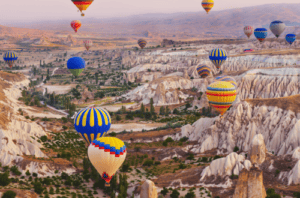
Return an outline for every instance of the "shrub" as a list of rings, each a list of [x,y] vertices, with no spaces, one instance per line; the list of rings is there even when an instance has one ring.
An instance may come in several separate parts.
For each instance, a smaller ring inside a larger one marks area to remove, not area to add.
[[[189,192],[185,195],[185,198],[195,198],[196,197],[194,192],[191,191]]]
[[[189,160],[194,160],[194,154],[190,154],[187,158]]]
[[[165,196],[169,191],[168,190],[166,187],[163,187],[163,191],[162,189],[160,193]]]
[[[44,188],[43,188],[41,183],[40,182],[36,182],[34,185],[34,192],[38,193],[36,194],[41,194],[43,192]]]
[[[219,158],[223,158],[221,156],[217,155],[215,156],[214,156],[213,160],[215,160]]]
[[[62,117],[61,120],[62,118],[63,123],[67,123],[67,121],[68,121],[66,117]]]
[[[10,191],[6,191],[2,196],[2,198],[15,198],[16,197],[16,193],[14,191],[8,190]]]
[[[149,166],[153,165],[153,160],[149,159],[145,159],[147,160],[143,163],[143,166]]]
[[[128,172],[129,171],[130,165],[128,164],[123,164],[123,166],[121,168],[121,172]]]
[[[32,173],[33,178],[34,177],[37,177],[39,175],[36,173]]]
[[[176,190],[173,190],[170,196],[172,198],[179,198],[180,193]]]
[[[202,162],[207,162],[208,160],[208,158],[206,157],[202,157]]]
[[[46,142],[48,139],[46,135],[45,136],[41,136],[41,138],[40,138],[42,142]]]
[[[187,166],[185,164],[181,163],[179,166],[179,169],[185,169]]]
[[[25,174],[27,175],[25,176],[30,176],[31,174],[28,169]]]
[[[235,146],[233,151],[236,152],[240,151],[239,150],[239,147]]]
[[[178,141],[182,142],[185,142],[190,138],[183,136],[185,137],[183,137]]]

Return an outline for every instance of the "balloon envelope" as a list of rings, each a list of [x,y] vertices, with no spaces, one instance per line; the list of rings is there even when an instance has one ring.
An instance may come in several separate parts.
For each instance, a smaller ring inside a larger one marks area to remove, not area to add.
[[[236,87],[234,88],[237,88],[237,84],[235,79],[233,77],[229,76],[220,76],[216,77],[217,82],[218,81],[222,81],[229,82],[233,85]]]
[[[250,38],[254,31],[254,28],[251,26],[245,26],[244,28],[244,32],[247,37]]]
[[[146,45],[147,43],[147,41],[143,39],[139,39],[138,42],[138,44],[142,50]]]
[[[285,29],[285,27],[286,27],[284,23],[280,21],[273,21],[270,25],[270,29],[274,35],[278,38]]]
[[[11,51],[7,51],[3,56],[4,61],[10,66],[8,67],[12,67],[14,63],[18,58],[16,54],[14,53],[16,52]]]
[[[210,53],[209,57],[212,62],[216,67],[218,69],[220,68],[222,64],[226,61],[227,57],[227,54],[225,50],[221,49],[213,49]]]
[[[82,14],[80,15],[84,16],[85,15],[81,12],[84,10],[88,10],[87,9],[91,4],[94,0],[72,0],[72,1],[80,11]]]
[[[85,62],[83,58],[79,57],[73,57],[69,59],[67,63],[67,67],[71,73],[75,76],[79,76],[82,71],[84,70],[85,66]]]
[[[296,39],[296,35],[294,34],[287,34],[286,37],[286,41],[291,45]]]
[[[197,67],[197,71],[198,73],[201,78],[205,78],[210,75],[211,71],[211,68],[208,66],[204,65],[200,65]]]
[[[76,115],[74,126],[76,130],[89,145],[95,138],[97,138],[101,137],[107,133],[111,126],[111,118],[108,112],[104,109],[97,107],[88,107],[78,112],[77,117]]]
[[[89,146],[88,149],[88,156],[91,162],[95,168],[101,176],[106,182],[106,185],[109,186],[109,183],[112,178],[112,177],[120,167],[126,158],[127,150],[125,145],[124,142],[117,138],[113,137],[103,137],[95,139]]]
[[[202,6],[205,10],[207,13],[207,15],[212,8],[213,8],[214,4],[214,0],[203,0],[202,2]]]
[[[209,85],[206,92],[208,100],[209,100],[209,104],[215,108],[221,115],[223,115],[236,99],[236,89],[234,85],[233,85],[229,82],[222,81],[218,81]]]
[[[85,48],[88,50],[90,49],[90,48],[93,44],[92,40],[85,40],[84,43]]]
[[[256,28],[254,32],[255,37],[261,42],[264,41],[267,36],[267,29],[265,28]]]
[[[71,26],[74,30],[76,33],[81,26],[81,22],[79,20],[75,20],[71,22]]]

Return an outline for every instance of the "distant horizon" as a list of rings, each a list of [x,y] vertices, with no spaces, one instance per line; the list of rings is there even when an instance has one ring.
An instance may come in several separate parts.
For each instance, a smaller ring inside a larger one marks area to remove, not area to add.
[[[42,0],[29,0],[25,2],[23,0],[15,0],[10,2],[6,1],[0,8],[0,12],[2,15],[8,17],[0,17],[0,24],[2,25],[9,26],[22,23],[33,23],[49,21],[70,20],[80,20],[89,19],[105,20],[117,18],[128,18],[143,15],[152,15],[156,14],[161,15],[168,15],[184,13],[201,13],[206,14],[201,5],[201,0],[188,0],[178,10],[178,5],[181,0],[173,0],[173,4],[164,5],[168,7],[173,6],[168,10],[166,9],[162,10],[157,8],[155,9],[151,9],[146,6],[141,6],[141,10],[136,4],[137,12],[134,8],[130,12],[126,9],[122,9],[119,12],[111,7],[110,3],[114,1],[114,5],[120,3],[120,0],[110,1],[112,0],[105,0],[101,4],[99,0],[95,0],[89,8],[83,12],[87,15],[85,17],[81,17],[75,5],[71,1],[52,0],[53,4],[41,3],[46,6],[39,9],[35,9],[29,6],[34,2],[39,2],[33,4],[35,5],[39,4]],[[222,2],[217,2],[221,0],[215,0],[215,4],[211,12],[228,10],[233,9],[238,9],[257,6],[285,4],[300,4],[298,0],[254,0],[250,2],[242,3],[238,0],[222,0]],[[125,8],[132,5],[129,3],[120,7]],[[33,10],[23,9],[27,6],[28,6]],[[134,3],[135,0],[128,0],[128,2]],[[165,0],[166,1],[171,3],[171,0]],[[154,0],[154,4],[159,0]],[[20,1],[18,5],[15,1]],[[26,4],[31,1],[29,5]],[[58,2],[62,2],[59,5]],[[162,3],[161,7],[164,7]],[[108,8],[105,8],[106,4]]]

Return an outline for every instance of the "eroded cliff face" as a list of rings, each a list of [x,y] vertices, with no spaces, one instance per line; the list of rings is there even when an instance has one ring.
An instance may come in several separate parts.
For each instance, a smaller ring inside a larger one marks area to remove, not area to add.
[[[18,98],[21,97],[21,89],[29,84],[30,81],[20,74],[11,74],[3,72],[0,72],[0,109],[4,109],[3,113],[1,110],[0,125],[0,161],[4,167],[5,166],[18,165],[21,169],[23,175],[25,175],[26,170],[30,170],[32,172],[38,172],[42,175],[49,176],[53,175],[55,171],[54,165],[49,165],[49,162],[36,162],[28,160],[23,161],[25,156],[35,156],[35,158],[49,158],[41,151],[42,145],[37,140],[38,138],[47,134],[41,126],[36,123],[24,118],[18,111],[20,109],[27,113],[32,115],[33,108],[24,105],[22,102],[18,101]],[[58,170],[64,169],[69,172],[75,171],[72,166],[68,168],[61,166]],[[41,115],[42,117],[47,116],[45,113],[40,113],[35,111],[35,116]],[[26,161],[26,163],[21,163]]]

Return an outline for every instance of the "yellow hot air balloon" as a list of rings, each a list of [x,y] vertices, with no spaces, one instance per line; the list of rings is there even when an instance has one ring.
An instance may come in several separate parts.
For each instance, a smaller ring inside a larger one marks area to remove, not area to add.
[[[202,2],[202,6],[205,10],[207,13],[207,15],[212,8],[213,8],[214,4],[214,0],[203,0]]]
[[[101,176],[106,182],[105,186],[110,186],[110,182],[113,176],[125,160],[127,151],[124,142],[117,138],[113,137],[102,137],[96,139],[92,142],[88,148],[88,156],[91,162],[95,168]]]
[[[224,81],[218,81],[209,85],[206,92],[208,100],[209,100],[209,104],[215,108],[222,116],[232,104],[235,100],[237,95],[235,86],[232,83]]]

